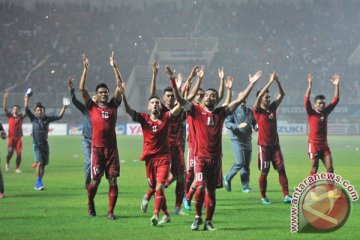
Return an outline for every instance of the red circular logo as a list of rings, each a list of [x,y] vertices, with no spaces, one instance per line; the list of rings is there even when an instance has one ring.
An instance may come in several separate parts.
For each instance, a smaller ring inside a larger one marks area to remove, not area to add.
[[[322,231],[333,231],[337,229],[343,225],[346,221],[350,213],[351,206],[350,201],[345,191],[335,185],[324,182],[325,183],[317,183],[313,186],[309,188],[307,192],[304,193],[301,203],[303,216],[307,223],[307,224],[316,229]]]

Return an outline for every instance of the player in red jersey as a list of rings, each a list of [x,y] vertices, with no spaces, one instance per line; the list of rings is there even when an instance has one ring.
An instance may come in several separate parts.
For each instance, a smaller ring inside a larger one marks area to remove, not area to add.
[[[23,120],[26,116],[26,112],[20,113],[20,105],[13,105],[11,112],[7,109],[8,93],[9,92],[5,92],[4,97],[3,104],[3,108],[8,119],[8,150],[6,158],[5,169],[7,171],[11,170],[9,164],[15,150],[17,155],[16,162],[15,173],[21,173],[20,166],[22,158],[22,126]]]
[[[191,201],[196,190],[196,185],[194,179],[194,167],[196,143],[196,131],[194,126],[192,117],[187,114],[188,132],[188,143],[187,166],[187,171],[185,185],[184,209],[191,211]],[[200,88],[202,78],[198,80],[198,81],[192,90],[192,94],[196,95],[193,97],[189,95],[187,98],[190,102],[193,98],[193,103],[199,106],[203,106],[203,99],[205,94],[204,90]],[[223,105],[224,106],[228,105],[231,100],[232,86],[233,77],[229,76],[225,83],[227,90],[227,96]],[[219,77],[222,82],[225,77],[224,67],[223,67],[218,70]],[[201,69],[204,71],[204,68]],[[218,89],[221,91],[221,88]],[[219,101],[221,100],[219,97]]]
[[[270,169],[270,163],[272,163],[273,167],[279,172],[279,180],[284,197],[284,203],[290,203],[292,198],[289,194],[288,187],[288,180],[286,174],[283,156],[280,148],[277,127],[276,111],[279,105],[280,105],[285,94],[282,87],[277,74],[274,71],[270,76],[269,82],[265,85],[263,89],[257,93],[257,96],[253,110],[255,119],[258,124],[258,167],[261,172],[259,180],[260,190],[262,203],[265,205],[271,204],[266,195],[267,181],[267,176]],[[279,93],[274,101],[270,103],[269,87],[274,81],[278,84]]]
[[[171,125],[169,128],[168,142],[170,154],[171,164],[171,170],[168,183],[165,185],[169,186],[172,182],[176,181],[175,193],[176,197],[175,204],[175,214],[182,215],[187,215],[181,209],[182,204],[184,195],[185,173],[184,151],[182,145],[181,140],[183,133],[184,135],[182,126],[185,119],[185,114],[180,112],[180,116],[174,120],[171,121]],[[175,102],[174,93],[172,87],[167,87],[164,91],[163,98],[162,111],[165,112],[170,110],[175,107]],[[154,61],[153,68],[153,72],[150,89],[150,96],[155,95],[156,89],[156,78],[158,71],[158,67]],[[146,212],[149,201],[155,190],[150,188],[144,196],[141,205],[141,211]],[[190,81],[198,72],[200,72],[197,66],[195,66],[186,82]],[[176,83],[181,86],[181,83]]]
[[[102,177],[104,173],[109,183],[109,206],[107,215],[108,219],[113,220],[115,219],[114,210],[118,195],[117,177],[120,175],[120,167],[115,128],[117,117],[117,109],[122,100],[122,81],[120,73],[117,68],[114,57],[114,51],[110,58],[110,65],[112,66],[116,79],[116,88],[114,97],[109,100],[109,89],[105,83],[99,83],[96,87],[96,102],[93,102],[88,92],[85,88],[85,84],[89,63],[88,59],[83,54],[83,73],[80,82],[80,86],[79,88],[84,101],[88,108],[91,121],[93,128],[92,134],[91,157],[91,181],[88,187],[88,215],[94,218],[96,215],[94,199]]]
[[[150,221],[153,226],[170,222],[170,217],[167,209],[164,191],[165,185],[169,177],[171,161],[169,151],[170,151],[168,137],[171,133],[169,130],[172,124],[173,118],[178,117],[182,110],[181,106],[179,104],[175,106],[170,110],[166,111],[161,110],[163,107],[159,99],[156,95],[152,95],[149,99],[148,108],[150,114],[144,113],[139,113],[132,109],[128,103],[125,94],[123,95],[124,105],[127,113],[131,116],[133,120],[140,123],[143,131],[143,152],[139,160],[145,161],[146,169],[146,173],[150,190],[154,189],[155,193],[154,208],[153,216],[151,217]],[[159,222],[159,213],[162,209],[164,215]],[[173,91],[178,91],[175,83],[172,86]]]
[[[304,102],[305,107],[307,115],[309,127],[308,146],[308,151],[310,162],[310,176],[317,173],[319,165],[319,158],[323,163],[327,172],[334,173],[333,162],[330,149],[328,145],[327,136],[327,122],[328,116],[333,110],[339,102],[339,89],[340,77],[337,73],[333,75],[331,81],[335,88],[334,94],[333,98],[328,106],[326,106],[325,95],[319,95],[315,96],[314,104],[313,107],[311,106],[310,97],[312,86],[313,76],[309,73],[307,78],[308,82],[308,86],[305,93]],[[329,195],[336,195],[333,191],[329,191]]]
[[[185,180],[185,189],[184,208],[190,211],[191,209],[191,200],[196,190],[195,182],[193,181],[194,179],[194,169],[195,155],[196,133],[195,127],[192,119],[190,115],[187,114],[187,116],[186,120],[188,124],[188,139],[187,166],[187,172]],[[199,88],[195,97],[193,101],[193,104],[200,106],[201,106],[205,93],[203,89]]]
[[[181,97],[179,93],[175,92],[178,101],[193,119],[196,132],[195,167],[194,165],[196,187],[195,200],[196,215],[194,221],[191,226],[191,230],[198,230],[203,221],[201,217],[205,197],[206,199],[205,203],[206,213],[206,221],[203,229],[212,231],[216,230],[212,224],[212,220],[215,209],[216,201],[215,193],[217,188],[222,188],[222,172],[221,168],[222,162],[222,130],[224,121],[227,115],[232,113],[241,103],[247,97],[254,85],[262,75],[261,70],[253,76],[249,76],[249,84],[246,89],[238,94],[237,98],[226,106],[216,107],[218,103],[218,94],[216,90],[211,88],[206,91],[203,102],[204,106],[202,107],[192,104],[191,105]],[[168,74],[174,77],[170,69],[168,69]]]

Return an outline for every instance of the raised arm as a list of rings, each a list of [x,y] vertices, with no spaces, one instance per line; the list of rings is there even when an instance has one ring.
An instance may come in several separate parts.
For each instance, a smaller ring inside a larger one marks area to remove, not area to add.
[[[173,90],[173,92],[178,92],[181,97],[182,97],[181,92],[180,94],[180,89],[182,82],[183,77],[182,74],[178,73],[178,75],[174,82],[177,84],[173,84],[173,81],[171,81],[171,85]],[[182,106],[180,104],[176,104],[170,111],[171,116],[176,117],[179,115],[182,109]],[[174,74],[175,76],[175,71]]]
[[[156,63],[155,61],[152,66],[152,77],[150,85],[150,96],[152,96],[156,95],[156,78],[158,73],[159,67]]]
[[[339,91],[340,75],[338,74],[333,74],[331,81],[334,85],[335,89],[334,90],[334,98],[339,98]]]
[[[270,73],[270,79],[268,83],[264,86],[258,95],[255,101],[254,107],[256,108],[260,108],[261,102],[261,100],[264,95],[268,90],[273,81],[274,81],[275,77],[275,72],[274,71],[271,75]]]
[[[262,74],[262,72],[261,71],[257,71],[253,76],[249,75],[249,83],[247,87],[242,91],[240,92],[235,100],[229,103],[229,104],[227,107],[229,112],[234,112],[237,107],[247,98],[250,92],[254,86],[257,81],[261,78]]]
[[[222,106],[226,106],[231,102],[232,94],[232,90],[233,82],[234,78],[232,76],[228,76],[226,82],[225,81],[225,86],[227,90],[227,93],[226,98]]]
[[[86,57],[84,53],[83,55],[83,70],[80,81],[79,85],[79,89],[83,99],[86,104],[91,100],[90,96],[88,92],[85,88],[85,85],[87,74],[88,69],[89,65],[89,61]]]
[[[61,109],[59,114],[60,118],[62,118],[65,112],[67,106],[63,104],[63,105]]]
[[[8,97],[9,93],[6,91],[4,95],[3,102],[3,108],[6,114],[6,115],[10,114],[10,113],[7,108]]]
[[[311,73],[310,72],[307,76],[308,86],[305,93],[305,97],[309,98],[311,94],[312,84],[313,77]]]
[[[177,73],[177,76],[175,80],[177,87],[178,88],[181,95],[183,96],[184,92],[183,94],[182,89],[183,83],[182,85],[183,79],[183,75],[181,73]]]
[[[29,97],[25,95],[24,98],[24,107],[25,109],[28,108],[29,102]]]
[[[278,86],[279,93],[278,94],[275,100],[274,101],[274,102],[277,108],[280,105],[285,95],[285,93],[282,87],[281,83],[279,79],[279,77],[275,72],[275,79],[274,79]]]
[[[34,119],[35,117],[34,115],[28,107],[29,105],[29,99],[30,97],[26,95],[24,97],[24,106],[26,115],[30,118],[30,120]]]
[[[193,80],[194,76],[195,77],[198,70],[198,66],[195,66],[191,71],[191,72],[189,76],[183,85],[181,91],[183,97],[186,98],[189,96],[189,91],[191,87]]]
[[[177,86],[175,80],[175,72],[173,72],[169,66],[166,66],[166,72],[169,78],[171,87],[172,87],[175,97],[176,100],[179,104],[172,108],[170,114],[175,117],[179,115],[183,106],[184,110],[187,107],[189,107],[189,102],[182,98],[180,94]]]
[[[124,90],[122,84],[123,84],[123,80],[122,79],[121,74],[116,65],[116,63],[114,55],[114,51],[112,51],[112,53],[110,57],[110,65],[112,66],[116,81],[116,87],[114,95],[114,97],[117,103],[120,104],[122,100],[122,94]]]
[[[128,103],[125,92],[124,92],[122,96],[123,100],[123,102],[125,109],[126,113],[133,119],[135,119],[135,112],[136,114],[135,110],[132,109]]]
[[[85,109],[86,109],[85,105],[76,98],[75,91],[73,84],[74,80],[73,78],[69,77],[67,80],[67,85],[69,89],[71,100],[74,105],[80,112],[84,113]]]
[[[225,78],[224,67],[220,67],[222,68],[218,69],[218,73],[220,81],[220,84],[218,92],[219,96],[218,102],[220,102],[222,99],[224,95],[224,86]]]
[[[196,74],[198,78],[198,79],[195,84],[193,88],[190,93],[186,99],[191,102],[196,96],[196,95],[201,84],[205,73],[205,67],[203,64],[202,67],[197,69]]]

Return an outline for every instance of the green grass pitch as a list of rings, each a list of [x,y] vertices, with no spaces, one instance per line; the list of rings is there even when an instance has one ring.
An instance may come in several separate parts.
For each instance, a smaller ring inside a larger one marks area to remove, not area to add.
[[[254,139],[254,147],[251,168],[251,183],[254,193],[245,194],[241,193],[239,175],[235,176],[232,183],[233,192],[229,193],[222,189],[217,190],[217,206],[213,221],[218,232],[191,231],[190,226],[194,217],[194,210],[187,216],[176,216],[171,213],[171,223],[161,227],[152,227],[149,222],[153,208],[153,199],[149,205],[148,213],[140,213],[140,201],[147,188],[144,163],[137,160],[142,150],[142,137],[118,136],[118,143],[121,161],[121,175],[118,180],[119,196],[115,212],[118,219],[113,221],[106,219],[108,183],[104,177],[95,199],[97,214],[97,218],[88,218],[87,213],[87,194],[84,188],[83,159],[80,136],[68,136],[66,137],[50,137],[50,164],[47,166],[43,182],[46,190],[40,192],[33,190],[35,179],[34,169],[30,168],[33,158],[30,137],[23,137],[23,150],[22,174],[16,174],[14,170],[15,158],[11,159],[11,172],[4,172],[4,160],[6,152],[5,140],[0,142],[1,166],[4,178],[6,198],[0,200],[0,240],[15,239],[118,239],[229,239],[360,239],[360,209],[359,201],[352,203],[352,212],[347,223],[337,231],[325,234],[310,234],[290,233],[290,205],[282,204],[282,196],[277,173],[271,168],[268,179],[268,196],[272,204],[266,207],[261,204],[259,196],[256,139]],[[333,153],[335,172],[351,182],[360,193],[360,142],[358,136],[330,136],[329,141]],[[307,144],[306,136],[279,136],[285,160],[290,189],[295,187],[310,173],[306,150]],[[223,174],[228,171],[233,162],[233,155],[229,138],[223,137]],[[173,212],[175,197],[173,184],[166,191],[169,210]],[[324,171],[322,164],[319,172]]]

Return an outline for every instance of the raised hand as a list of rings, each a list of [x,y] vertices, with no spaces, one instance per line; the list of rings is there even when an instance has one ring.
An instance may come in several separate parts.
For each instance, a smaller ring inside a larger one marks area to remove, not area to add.
[[[252,76],[253,75],[249,74],[249,82],[251,83],[255,83],[261,78],[263,73],[261,72],[263,71],[258,71]]]
[[[70,76],[67,80],[67,84],[69,88],[69,89],[73,89],[74,88],[73,85],[74,79],[71,77]]]
[[[122,95],[124,95],[126,91],[126,83],[124,82],[121,83],[120,91]]]
[[[270,82],[277,81],[278,80],[278,76],[277,76],[276,72],[272,72],[270,75],[270,81],[269,79]]]
[[[234,78],[232,76],[228,76],[226,82],[225,83],[225,87],[228,89],[232,89]]]
[[[83,65],[85,69],[86,67],[86,70],[89,66],[89,61],[86,57],[84,53],[83,56]]]
[[[170,67],[168,66],[167,65],[165,70],[168,76],[171,81],[174,80],[174,82],[176,78],[175,71],[172,71]]]
[[[202,78],[204,77],[205,71],[205,67],[203,64],[200,70],[199,68],[196,74],[198,77],[199,78],[203,79]]]
[[[6,99],[7,101],[9,94],[9,92],[7,90],[4,94],[4,99]]]
[[[331,77],[331,81],[334,85],[338,85],[340,80],[340,75],[338,74],[333,74],[332,79]]]
[[[156,62],[155,60],[152,66],[152,71],[154,75],[157,75],[159,68],[159,67]]]
[[[178,73],[176,80],[176,84],[179,89],[180,89],[180,88],[182,84],[183,79],[183,75],[180,73]]]
[[[224,71],[224,67],[220,67],[222,68],[218,69],[218,74],[220,79],[224,79],[225,75]]]
[[[109,62],[112,67],[116,67],[116,63],[114,55],[114,51],[112,51],[112,53],[109,59]]]
[[[308,73],[307,78],[307,82],[308,80],[309,85],[312,85],[313,77],[311,73]]]
[[[191,77],[195,77],[196,76],[198,71],[199,71],[199,67],[197,65],[195,66],[194,66],[190,74]]]

